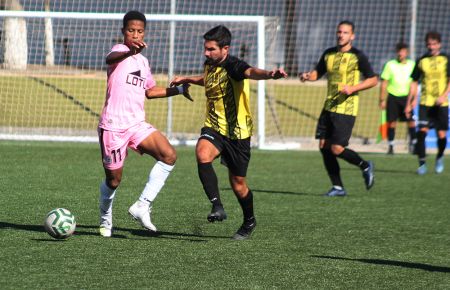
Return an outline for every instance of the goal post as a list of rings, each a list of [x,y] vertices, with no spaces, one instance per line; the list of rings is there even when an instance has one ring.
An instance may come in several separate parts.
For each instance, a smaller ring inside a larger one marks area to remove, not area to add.
[[[146,14],[147,23],[170,23],[169,40],[168,67],[157,73],[164,73],[168,79],[176,73],[189,73],[188,69],[176,69],[177,57],[174,51],[174,47],[179,46],[182,40],[177,43],[177,37],[187,31],[177,31],[177,26],[185,22],[184,27],[193,23],[205,23],[210,28],[221,23],[239,26],[250,24],[257,28],[243,28],[256,31],[250,33],[256,35],[250,48],[257,51],[249,53],[256,53],[256,63],[249,63],[260,68],[266,68],[266,20],[264,16],[206,15],[150,14]],[[57,19],[64,22],[77,21],[118,21],[123,19],[123,13],[92,13],[70,12],[28,11],[0,11],[0,19],[13,18],[40,21],[46,20],[46,25],[50,18],[54,26]],[[265,124],[266,86],[265,81],[258,81],[256,86],[257,90],[257,99],[256,103],[257,111],[256,117],[257,123],[256,143],[259,148],[265,148]],[[0,137],[6,138],[31,139],[72,140],[94,140],[95,136],[78,136],[66,136],[51,136],[51,134],[31,134],[27,137],[19,132],[14,132],[14,124],[0,124],[3,128],[7,127],[6,133],[0,131]],[[173,128],[172,129],[173,120],[172,99],[169,97],[167,108],[168,112],[165,129],[169,137],[174,137],[173,143],[177,143],[176,137],[172,136]],[[58,74],[58,68],[50,69],[45,67],[45,63],[40,64],[38,60],[37,65],[42,65],[39,71],[44,74]],[[96,71],[96,75],[104,73],[104,67],[90,67],[84,72]],[[35,48],[30,50],[37,54],[41,44],[33,44]],[[66,67],[61,73],[71,75],[70,68]],[[199,58],[196,62],[197,72],[203,60]],[[232,46],[238,48],[240,44],[233,40]],[[36,70],[29,69],[30,76],[36,74]],[[57,31],[65,28],[64,23],[61,27],[52,28]],[[203,100],[198,95],[196,107]],[[72,75],[79,75],[81,71],[73,70]],[[198,53],[202,53],[203,47],[196,44],[199,49]],[[245,30],[239,38],[246,39]],[[149,57],[150,66],[153,67],[152,58]],[[57,130],[60,135],[65,130]],[[86,47],[86,49],[94,49],[97,47]],[[156,49],[168,49],[163,46]],[[68,42],[67,37],[62,40]],[[69,99],[76,98],[69,95]],[[20,127],[20,131],[27,131]],[[198,33],[206,33],[205,30]],[[34,41],[33,37],[28,41]],[[11,75],[16,74],[12,70]],[[150,122],[152,122],[151,116],[149,116]],[[152,39],[151,35],[146,37]],[[2,73],[8,75],[7,71]],[[72,25],[84,25],[76,24],[68,24]],[[39,30],[35,33],[43,32]]]

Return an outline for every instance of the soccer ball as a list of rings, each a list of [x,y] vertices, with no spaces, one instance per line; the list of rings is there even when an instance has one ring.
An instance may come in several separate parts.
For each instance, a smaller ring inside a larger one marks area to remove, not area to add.
[[[74,215],[68,210],[63,208],[57,208],[50,211],[47,215],[45,219],[44,224],[45,229],[49,235],[56,239],[65,239],[71,236],[74,232],[76,227],[76,223]]]

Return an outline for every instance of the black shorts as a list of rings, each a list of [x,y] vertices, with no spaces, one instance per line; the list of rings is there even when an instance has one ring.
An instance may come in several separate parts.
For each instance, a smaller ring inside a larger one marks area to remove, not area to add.
[[[447,131],[449,127],[448,124],[449,117],[448,116],[448,107],[436,106],[429,107],[420,105],[419,110],[419,128],[433,128],[437,130]]]
[[[247,172],[248,167],[251,155],[250,141],[250,137],[245,139],[238,139],[234,140],[224,136],[220,134],[214,130],[208,127],[203,127],[201,130],[201,135],[198,140],[203,139],[210,141],[219,151],[221,158],[221,163],[228,167],[229,170],[233,175],[238,176],[245,177]]]
[[[344,147],[348,145],[349,141],[356,118],[355,116],[340,114],[323,110],[319,118],[316,131],[316,139],[328,139],[332,145],[333,144],[340,145]]]
[[[396,120],[403,121],[412,121],[414,120],[413,115],[413,111],[411,111],[411,117],[407,118],[404,112],[407,102],[407,96],[405,97],[397,97],[390,94],[388,96],[386,109],[387,107],[387,121],[389,122],[398,121]]]

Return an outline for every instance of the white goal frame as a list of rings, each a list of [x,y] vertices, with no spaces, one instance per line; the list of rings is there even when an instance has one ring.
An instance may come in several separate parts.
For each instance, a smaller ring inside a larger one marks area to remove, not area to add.
[[[189,15],[167,14],[145,14],[147,21],[189,22],[189,21],[202,22],[240,22],[255,23],[257,26],[257,67],[265,70],[265,65],[266,61],[265,56],[265,16],[245,16],[223,15]],[[10,17],[21,18],[39,18],[44,19],[49,18],[103,20],[122,20],[124,15],[120,13],[93,13],[71,12],[57,12],[35,11],[0,11],[0,18]],[[257,108],[258,111],[257,116],[258,127],[256,144],[258,148],[266,148],[265,139],[265,91],[266,85],[264,80],[258,81]],[[62,137],[54,137],[52,141],[90,141],[92,138],[79,137],[70,137],[66,138]],[[171,127],[170,129],[171,119],[170,113],[171,107],[171,100],[169,97],[169,115],[167,132],[170,139]],[[52,136],[41,136],[36,139],[36,135],[32,140],[52,139]],[[171,47],[173,47],[175,34],[171,32]],[[14,139],[26,140],[26,136],[16,136]],[[173,67],[169,66],[169,72],[173,71]],[[0,138],[11,139],[1,135]],[[173,66],[173,58],[170,62],[170,64]],[[173,52],[169,57],[173,57]],[[12,134],[7,136],[14,137]]]

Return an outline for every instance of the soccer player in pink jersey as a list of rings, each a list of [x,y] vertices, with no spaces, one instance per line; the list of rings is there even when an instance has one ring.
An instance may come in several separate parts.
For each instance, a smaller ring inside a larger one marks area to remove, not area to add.
[[[132,217],[140,222],[143,227],[151,231],[156,231],[156,227],[151,222],[150,214],[153,201],[163,186],[173,168],[177,158],[175,149],[171,145],[165,136],[150,124],[145,121],[144,103],[146,98],[150,99],[167,97],[182,94],[189,99],[188,85],[168,88],[158,87],[152,75],[147,58],[142,55],[141,51],[147,46],[144,41],[146,22],[145,15],[137,11],[130,11],[124,16],[122,32],[124,39],[123,43],[114,45],[106,57],[107,68],[107,86],[106,99],[98,126],[98,131],[104,169],[106,178],[100,185],[100,234],[105,237],[110,237],[112,233],[112,206],[116,191],[121,181],[124,161],[127,155],[128,147],[141,154],[147,154],[153,157],[157,161],[150,172],[148,181],[139,198],[129,209],[129,213]]]

